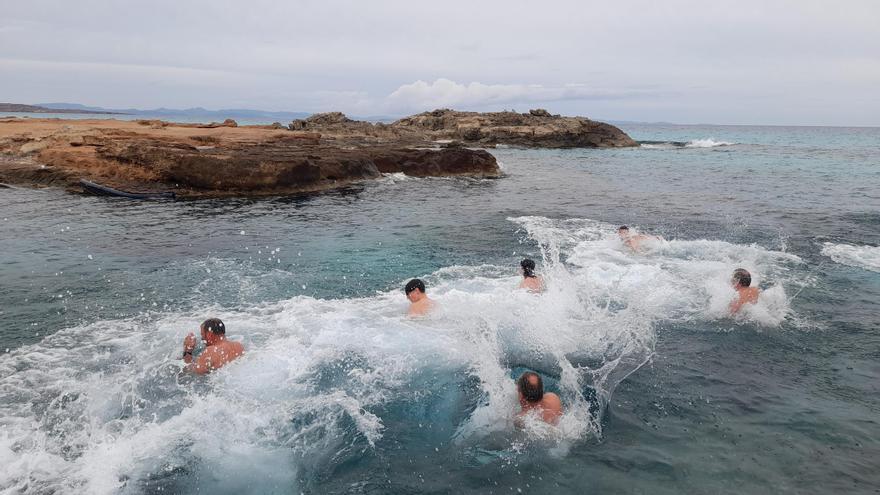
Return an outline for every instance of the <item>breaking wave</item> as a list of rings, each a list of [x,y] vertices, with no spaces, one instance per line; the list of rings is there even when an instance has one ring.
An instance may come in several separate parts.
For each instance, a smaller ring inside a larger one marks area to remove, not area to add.
[[[717,141],[712,138],[704,138],[687,141],[640,141],[641,148],[650,149],[673,149],[696,148],[710,148],[731,146],[739,143],[724,141]]]

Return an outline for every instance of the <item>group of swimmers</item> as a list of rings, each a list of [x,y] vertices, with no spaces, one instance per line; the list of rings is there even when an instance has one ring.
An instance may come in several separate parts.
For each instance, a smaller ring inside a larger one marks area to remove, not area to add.
[[[756,287],[751,287],[751,275],[745,268],[737,268],[733,273],[731,284],[736,292],[736,296],[729,306],[730,315],[737,314],[746,304],[756,304],[761,290]],[[644,234],[637,234],[631,233],[629,227],[625,225],[618,228],[618,235],[623,243],[633,251],[639,253],[643,251],[645,242],[656,241],[664,241],[663,237]]]
[[[226,329],[224,323],[215,317],[204,321],[200,327],[200,336],[205,345],[205,350],[197,357],[193,356],[198,342],[194,333],[188,334],[184,340],[182,358],[186,365],[185,369],[198,374],[206,374],[220,368],[244,354],[244,348],[240,342],[226,340]],[[533,414],[538,418],[550,424],[556,424],[564,411],[558,394],[544,391],[543,381],[540,375],[531,371],[526,371],[516,380],[519,402],[521,409],[516,417],[518,425],[524,416]],[[757,303],[760,291],[755,287],[751,287],[751,275],[746,269],[738,268],[733,273],[731,284],[737,293],[729,308],[731,314],[738,312],[744,305]],[[412,279],[404,286],[404,292],[410,303],[407,316],[416,317],[427,315],[436,305],[428,296],[424,282],[419,279]],[[535,293],[545,290],[544,279],[535,273],[535,262],[530,259],[523,259],[520,264],[520,272],[523,277],[519,287]],[[632,234],[627,226],[622,226],[617,230],[622,243],[635,252],[640,252],[645,241],[662,240],[662,237],[645,234]]]

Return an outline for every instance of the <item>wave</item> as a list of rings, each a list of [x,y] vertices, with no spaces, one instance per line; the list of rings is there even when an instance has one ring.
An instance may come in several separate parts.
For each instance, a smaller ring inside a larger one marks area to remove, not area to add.
[[[712,138],[704,138],[687,141],[640,141],[640,147],[647,149],[673,149],[696,148],[710,148],[732,146],[739,143],[724,141],[717,141]]]
[[[201,491],[311,491],[334,467],[354,462],[390,445],[440,445],[459,460],[470,452],[500,451],[506,457],[533,446],[563,456],[572,445],[602,435],[602,416],[617,385],[652,358],[658,322],[719,319],[733,294],[727,283],[731,270],[739,265],[753,270],[756,282],[775,281],[746,319],[765,325],[779,324],[790,311],[783,286],[796,283],[790,269],[802,260],[785,253],[715,241],[659,241],[642,255],[622,249],[612,225],[585,219],[554,220],[542,217],[511,218],[541,249],[548,290],[539,296],[514,289],[520,280],[513,267],[490,265],[446,267],[423,276],[439,309],[426,319],[405,319],[406,301],[397,287],[367,297],[327,299],[302,296],[240,308],[214,306],[208,293],[199,314],[166,310],[69,328],[0,356],[0,463],[0,489],[13,492],[74,493],[187,492],[196,479]],[[232,337],[243,341],[247,351],[241,359],[209,377],[196,378],[180,374],[181,338],[209,315],[224,319]],[[527,421],[525,433],[512,427],[517,404],[513,378],[525,368],[545,373],[548,388],[559,393],[567,409],[557,427]],[[235,274],[234,263],[223,270]]]
[[[831,258],[834,262],[875,272],[880,272],[880,246],[856,245],[840,244],[825,242],[821,251],[822,254]]]

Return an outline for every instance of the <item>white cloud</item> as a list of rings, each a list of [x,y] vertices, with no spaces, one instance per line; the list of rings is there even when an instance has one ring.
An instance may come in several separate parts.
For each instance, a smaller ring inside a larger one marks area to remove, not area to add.
[[[65,101],[115,107],[237,107],[313,111],[341,110],[354,115],[403,114],[442,106],[477,110],[545,108],[555,113],[586,115],[600,119],[733,123],[877,125],[880,112],[880,40],[876,27],[880,4],[875,0],[848,0],[845,7],[831,9],[822,0],[717,0],[709,3],[692,0],[648,1],[552,0],[543,4],[503,0],[428,2],[397,0],[354,2],[343,0],[303,0],[298,2],[214,0],[123,2],[108,0],[41,0],[4,3],[0,26],[0,93],[4,100],[26,103]]]

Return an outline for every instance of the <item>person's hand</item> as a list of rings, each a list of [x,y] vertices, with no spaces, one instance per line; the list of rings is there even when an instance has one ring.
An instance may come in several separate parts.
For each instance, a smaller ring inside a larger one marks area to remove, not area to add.
[[[184,340],[184,352],[191,352],[195,349],[197,341],[194,333],[189,333]]]

